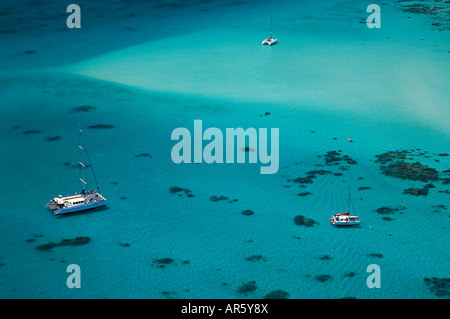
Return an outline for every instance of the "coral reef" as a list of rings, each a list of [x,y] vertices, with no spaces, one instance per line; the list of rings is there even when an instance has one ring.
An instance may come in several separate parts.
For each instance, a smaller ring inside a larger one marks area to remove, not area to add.
[[[264,296],[264,299],[288,299],[290,295],[289,294],[288,292],[281,290],[273,290]]]
[[[321,274],[316,276],[315,275],[315,279],[321,282],[325,282],[333,278],[331,277],[333,276],[326,274]]]
[[[46,141],[56,141],[61,139],[61,137],[59,136],[54,136],[46,138]]]
[[[194,195],[191,190],[187,188],[182,188],[177,186],[173,186],[169,188],[170,193],[173,194],[177,194],[178,192],[178,196],[182,196],[183,194],[183,193],[188,197],[194,197]]]
[[[247,294],[252,292],[256,290],[257,289],[256,282],[254,281],[250,281],[246,283],[242,283],[242,284],[243,285],[239,286],[238,291],[239,294],[243,294],[247,296]]]
[[[430,291],[436,295],[438,297],[450,297],[450,278],[441,278],[433,277],[431,278],[424,278],[425,283],[429,286],[430,286]]]
[[[116,127],[114,125],[106,124],[97,124],[89,126],[90,129],[111,129]]]
[[[297,225],[312,226],[316,223],[312,218],[310,218],[300,215],[296,215],[294,219],[294,223]]]
[[[266,262],[267,260],[268,259],[260,254],[256,255],[253,255],[249,257],[246,257],[245,260],[248,261],[255,262],[259,261],[263,261]]]
[[[403,193],[406,194],[408,194],[416,196],[422,196],[420,195],[427,196],[429,193],[429,191],[427,187],[423,187],[425,188],[411,188],[405,189]]]
[[[62,239],[60,243],[56,243],[52,242],[42,244],[36,247],[37,250],[47,251],[51,251],[54,248],[60,246],[77,246],[84,245],[90,242],[91,238],[87,237],[80,236],[73,239]]]
[[[402,160],[400,160],[386,166],[381,166],[382,173],[385,175],[403,179],[406,179],[415,181],[419,180],[425,182],[438,180],[438,172],[436,169],[425,166],[418,162],[412,163],[408,163]]]
[[[390,214],[394,214],[396,212],[401,211],[406,209],[406,207],[404,206],[398,206],[394,208],[385,206],[379,208],[375,211],[379,214],[386,215]]]
[[[154,259],[152,263],[152,267],[153,266],[160,268],[165,268],[166,265],[172,264],[176,261],[174,259],[170,258],[164,258],[160,259]]]
[[[240,213],[243,215],[249,216],[254,214],[254,212],[252,210],[248,209],[245,210]]]
[[[74,107],[70,109],[70,113],[88,112],[92,111],[96,109],[96,107],[88,105],[81,105],[83,106]]]

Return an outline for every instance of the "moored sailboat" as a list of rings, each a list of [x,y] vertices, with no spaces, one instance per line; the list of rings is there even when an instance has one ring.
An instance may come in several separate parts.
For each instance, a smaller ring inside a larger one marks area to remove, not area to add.
[[[81,176],[79,179],[82,186],[82,190],[78,192],[64,196],[60,195],[50,200],[50,202],[45,206],[53,211],[53,215],[58,215],[82,211],[106,205],[106,199],[100,194],[98,185],[84,142],[80,125],[78,125],[79,137],[80,163],[79,163],[81,170]],[[97,188],[93,190],[86,190],[85,171],[86,166],[84,163],[84,154],[87,157]]]
[[[265,39],[262,43],[262,45],[268,45],[270,46],[274,44],[278,43],[278,39],[274,39],[273,37],[272,26],[272,16],[271,19],[271,25],[270,29],[271,27],[270,35],[271,35],[270,37]]]
[[[356,226],[360,225],[360,221],[359,216],[354,215],[350,215],[350,209],[353,205],[351,201],[350,194],[350,188],[349,190],[348,205],[348,209],[346,213],[333,214],[331,218],[330,219],[331,224],[335,226]],[[353,211],[354,211],[354,207],[353,206]]]

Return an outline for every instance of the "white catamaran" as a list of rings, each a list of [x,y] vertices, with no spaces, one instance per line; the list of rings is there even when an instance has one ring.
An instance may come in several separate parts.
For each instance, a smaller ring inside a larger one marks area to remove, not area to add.
[[[262,43],[262,45],[268,45],[270,46],[274,44],[278,43],[278,39],[274,39],[273,37],[272,26],[272,16],[271,18],[270,35],[271,35],[270,37],[265,39]]]
[[[352,201],[351,203],[350,192],[350,188],[349,191],[348,204],[348,208],[347,212],[338,214],[333,214],[331,218],[330,219],[331,224],[335,226],[356,226],[360,225],[360,221],[359,216],[354,215],[350,215],[350,205],[354,206],[353,205]],[[353,210],[354,212],[354,208],[353,206]]]
[[[53,211],[53,215],[58,215],[77,212],[86,210],[106,205],[106,199],[99,192],[99,188],[84,142],[82,135],[82,131],[78,123],[79,139],[80,160],[79,164],[81,169],[81,175],[80,179],[82,187],[82,191],[68,195],[55,197],[45,206]],[[84,163],[84,155],[85,153],[97,187],[95,190],[86,191],[85,170],[86,166]]]

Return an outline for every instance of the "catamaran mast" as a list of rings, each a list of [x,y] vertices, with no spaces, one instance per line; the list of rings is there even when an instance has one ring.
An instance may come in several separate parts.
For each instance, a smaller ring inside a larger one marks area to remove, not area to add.
[[[350,198],[350,187],[349,185],[348,198],[348,212],[350,212],[351,199]]]
[[[82,134],[81,136],[82,131],[80,127],[80,124],[78,124],[79,138],[79,146],[78,146],[80,150],[80,162],[79,162],[81,170],[81,175],[80,180],[82,184],[82,193],[86,192],[85,191],[85,185],[87,184],[85,181],[85,174],[84,170],[85,168],[83,152],[84,150],[82,140]]]
[[[271,18],[271,30],[270,35],[271,33],[271,39],[273,35],[272,28],[272,15]]]
[[[80,149],[86,153],[86,156],[93,175],[97,188],[98,191],[99,189],[98,183],[97,181],[92,164],[91,163],[88,152],[86,147],[81,133],[82,133],[82,131],[79,126],[80,144]],[[80,164],[82,168],[83,180],[82,179],[83,184],[88,184],[84,181],[84,171],[85,165],[81,162]],[[84,185],[83,186],[83,191],[84,189]]]

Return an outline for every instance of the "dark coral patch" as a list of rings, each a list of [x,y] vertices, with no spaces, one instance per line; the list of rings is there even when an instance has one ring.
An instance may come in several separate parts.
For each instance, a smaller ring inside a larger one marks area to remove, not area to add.
[[[409,188],[404,190],[403,194],[408,194],[416,196],[427,196],[429,193],[429,189],[426,187],[422,188]]]
[[[438,180],[438,172],[436,169],[425,166],[418,162],[412,163],[408,163],[402,160],[391,164],[387,166],[382,166],[380,167],[383,174],[388,176],[415,181],[419,180],[425,182]]]
[[[90,129],[111,129],[116,127],[114,125],[106,124],[97,124],[89,126]]]
[[[316,222],[311,218],[306,217],[301,215],[296,215],[294,219],[294,223],[297,225],[303,225],[309,227],[309,226],[313,226]]]
[[[24,132],[25,135],[34,134],[38,134],[42,132],[43,131],[37,130],[28,130]]]
[[[154,259],[152,263],[152,266],[155,266],[159,268],[165,268],[166,265],[174,264],[175,260],[171,258],[163,258],[161,259]]]
[[[254,281],[250,281],[246,283],[242,283],[242,284],[243,285],[239,286],[238,291],[239,294],[243,294],[247,296],[247,294],[252,292],[256,290],[257,289],[256,282]]]
[[[406,207],[404,206],[398,206],[394,208],[386,206],[384,206],[379,208],[375,211],[379,214],[386,215],[390,214],[394,214],[396,212],[401,211],[406,209]]]
[[[253,215],[254,213],[252,210],[248,209],[243,211],[242,210],[241,214],[247,216]]]
[[[211,201],[215,202],[223,200],[228,200],[229,198],[225,196],[221,196],[223,195],[219,196],[211,196],[210,199]]]
[[[275,290],[270,292],[264,296],[264,299],[288,299],[290,295],[288,292],[281,290]]]
[[[438,297],[450,297],[450,278],[441,278],[433,277],[431,278],[424,278],[425,283],[429,286],[430,286],[430,291],[436,295]]]
[[[175,186],[169,188],[170,193],[175,194],[179,193],[178,194],[178,196],[182,196],[183,194],[183,193],[188,197],[194,197],[191,190],[187,188],[183,188]]]
[[[333,276],[326,274],[323,274],[315,276],[315,279],[321,282],[325,282],[333,278],[331,277]]]
[[[36,247],[37,250],[47,251],[51,251],[51,249],[58,246],[58,244],[56,243],[51,242],[49,243],[42,244]]]
[[[249,257],[246,257],[245,259],[246,261],[257,262],[261,261],[266,262],[267,260],[268,259],[260,254],[257,255],[253,255]]]
[[[96,107],[88,105],[84,105],[76,107],[70,109],[70,113],[88,112],[92,111],[96,109]]]
[[[91,238],[87,237],[80,236],[73,239],[62,239],[60,243],[49,242],[49,243],[42,244],[36,247],[37,250],[47,251],[51,251],[51,249],[52,249],[59,246],[77,246],[84,245],[90,242]]]
[[[75,246],[84,245],[90,242],[91,238],[87,237],[80,236],[73,239],[64,239],[57,245],[62,246]]]
[[[138,158],[141,157],[147,157],[151,158],[153,156],[148,153],[142,153],[134,156]]]
[[[54,136],[46,138],[46,141],[56,141],[61,139],[61,137],[59,136]]]

